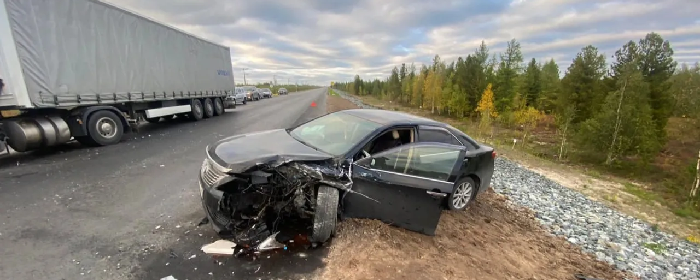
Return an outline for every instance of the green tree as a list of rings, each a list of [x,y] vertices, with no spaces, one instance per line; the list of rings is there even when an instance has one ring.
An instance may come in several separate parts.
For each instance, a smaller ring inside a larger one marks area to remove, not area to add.
[[[562,90],[558,98],[557,102],[560,109],[573,104],[578,109],[573,119],[574,124],[580,123],[592,117],[594,113],[600,109],[601,102],[605,97],[605,93],[601,91],[601,80],[604,76],[606,67],[605,58],[602,54],[599,54],[596,47],[590,45],[583,48],[574,59],[565,76],[562,80]]]
[[[539,99],[537,103],[537,108],[546,112],[546,113],[550,113],[555,110],[557,101],[557,97],[561,91],[561,82],[559,76],[560,75],[559,68],[554,59],[552,59],[543,65],[541,73],[541,93]]]
[[[591,118],[583,123],[578,137],[579,145],[592,154],[604,150],[601,160],[606,164],[610,164],[626,156],[639,156],[647,160],[659,149],[659,137],[653,128],[652,110],[649,103],[649,87],[642,74],[632,63],[620,69],[617,84],[617,90],[608,94],[600,111]]]
[[[542,90],[541,71],[540,66],[534,58],[533,58],[528,65],[524,74],[525,75],[524,80],[525,86],[523,92],[526,106],[536,106],[537,102],[540,98]]]
[[[523,58],[521,50],[520,43],[514,39],[510,40],[507,44],[506,52],[500,55],[500,63],[496,75],[496,81],[494,88],[496,94],[495,98],[496,106],[499,111],[505,111],[513,108],[517,91],[517,83],[516,79],[522,68]]]

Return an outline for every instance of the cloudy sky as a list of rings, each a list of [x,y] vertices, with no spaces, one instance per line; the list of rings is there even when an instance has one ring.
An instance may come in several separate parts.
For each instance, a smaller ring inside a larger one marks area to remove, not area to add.
[[[383,77],[396,65],[402,63],[429,63],[436,53],[448,61],[472,53],[483,39],[495,53],[503,51],[506,42],[512,38],[520,40],[525,60],[555,58],[563,72],[581,47],[592,43],[609,57],[626,41],[639,39],[649,32],[657,32],[672,43],[677,61],[692,63],[700,60],[700,0],[694,0],[451,0],[244,0],[104,0],[116,5],[230,47],[236,82],[242,82],[242,68],[249,68],[246,72],[248,83],[270,81],[275,74],[279,82],[297,80],[312,84],[328,85],[330,81],[348,81],[357,73],[364,77]]]

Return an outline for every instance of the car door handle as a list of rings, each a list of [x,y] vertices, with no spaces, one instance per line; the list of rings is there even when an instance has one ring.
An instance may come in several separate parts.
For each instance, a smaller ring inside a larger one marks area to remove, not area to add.
[[[445,193],[436,192],[430,191],[425,192],[430,195],[435,197],[439,197],[442,198],[447,197],[447,194]]]

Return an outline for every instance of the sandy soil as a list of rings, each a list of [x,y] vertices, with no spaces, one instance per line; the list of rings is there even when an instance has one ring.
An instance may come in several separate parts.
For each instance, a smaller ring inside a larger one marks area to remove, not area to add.
[[[510,205],[506,198],[490,191],[481,196],[464,212],[444,211],[436,235],[431,237],[390,226],[378,221],[349,219],[341,222],[337,235],[332,241],[326,267],[318,279],[480,279],[576,279],[573,275],[579,273],[589,277],[608,280],[617,279],[637,279],[614,269],[605,263],[596,260],[565,240],[547,234],[535,220],[532,211]],[[356,108],[354,104],[337,96],[328,96],[326,109],[333,111]]]
[[[573,275],[578,274],[599,279],[634,279],[593,258],[565,240],[547,234],[533,218],[533,214],[528,210],[511,206],[506,201],[505,197],[488,191],[466,210],[461,212],[444,211],[435,237],[427,236],[387,225],[378,221],[362,220],[347,220],[340,224],[338,236],[333,240],[326,269],[319,279],[480,279],[576,279]]]

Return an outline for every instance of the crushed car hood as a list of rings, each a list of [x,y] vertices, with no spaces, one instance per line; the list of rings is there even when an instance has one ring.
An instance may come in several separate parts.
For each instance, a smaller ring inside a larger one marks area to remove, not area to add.
[[[227,169],[227,173],[241,173],[259,165],[267,165],[273,167],[293,161],[308,161],[325,160],[333,158],[333,156],[305,145],[291,137],[285,129],[276,129],[252,133],[232,136],[219,141],[207,148],[207,153],[212,160],[223,167]]]

